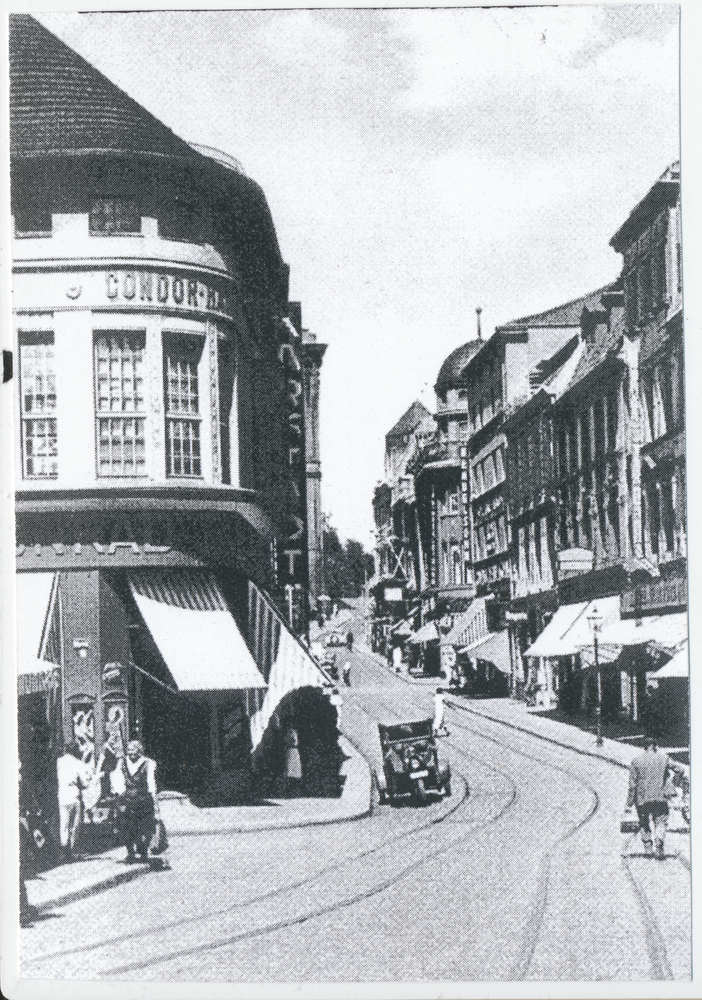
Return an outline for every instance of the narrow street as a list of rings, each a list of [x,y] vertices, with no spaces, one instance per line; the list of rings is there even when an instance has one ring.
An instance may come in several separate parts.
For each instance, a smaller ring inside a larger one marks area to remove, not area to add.
[[[170,853],[172,872],[151,875],[61,909],[22,933],[23,975],[30,978],[239,981],[538,980],[684,980],[690,978],[690,869],[675,855],[677,836],[668,834],[668,856],[663,863],[640,857],[640,846],[619,834],[619,818],[626,792],[626,773],[621,768],[550,744],[457,708],[446,710],[450,735],[440,743],[455,775],[452,800],[425,808],[377,806],[368,818],[338,825],[234,835],[173,838]],[[373,717],[408,719],[431,715],[433,687],[398,678],[356,646],[352,654],[352,688],[343,690],[342,720],[347,733],[372,756]]]

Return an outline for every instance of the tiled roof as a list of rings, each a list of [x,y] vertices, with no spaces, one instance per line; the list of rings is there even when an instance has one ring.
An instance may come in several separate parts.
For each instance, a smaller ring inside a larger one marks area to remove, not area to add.
[[[57,151],[90,150],[126,150],[197,159],[197,152],[28,14],[10,14],[10,125],[11,149],[12,155],[27,155]]]
[[[422,421],[427,418],[431,418],[431,414],[419,400],[413,401],[413,403],[393,427],[387,434],[386,438],[402,436],[412,433]]]
[[[437,392],[454,384],[467,364],[484,345],[486,341],[474,338],[453,351],[445,360],[440,369],[435,386]]]
[[[506,331],[517,328],[546,326],[551,327],[558,327],[579,326],[583,308],[592,309],[599,305],[601,295],[617,286],[615,282],[571,301],[541,313],[527,316],[510,321],[497,329],[501,331]]]

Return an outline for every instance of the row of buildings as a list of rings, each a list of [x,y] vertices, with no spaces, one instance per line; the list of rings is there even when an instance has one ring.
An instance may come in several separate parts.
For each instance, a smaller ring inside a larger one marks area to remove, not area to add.
[[[483,340],[478,310],[478,335],[450,354],[438,373],[434,416],[416,401],[387,436],[385,479],[374,491],[374,513],[377,533],[376,646],[402,641],[427,670],[459,673],[462,664],[480,689],[532,695],[547,708],[586,709],[595,697],[594,632],[598,637],[598,661],[604,709],[640,721],[654,701],[675,703],[657,713],[684,730],[687,670],[675,666],[678,676],[661,686],[654,672],[687,646],[685,417],[679,164],[675,163],[664,172],[610,240],[622,257],[621,275],[609,285],[551,310],[507,323]]]
[[[303,325],[300,304],[288,300],[289,269],[281,256],[270,212],[261,188],[226,154],[189,144],[176,135],[29,15],[10,15],[11,176],[16,409],[16,542],[20,755],[25,785],[41,800],[49,796],[55,756],[64,740],[77,739],[86,760],[96,762],[105,743],[139,736],[159,767],[160,785],[208,801],[228,801],[245,794],[256,771],[272,780],[284,756],[285,725],[298,727],[301,747],[322,737],[309,720],[320,717],[319,698],[325,679],[300,641],[319,592],[321,530],[318,413],[320,370],[325,348]]]

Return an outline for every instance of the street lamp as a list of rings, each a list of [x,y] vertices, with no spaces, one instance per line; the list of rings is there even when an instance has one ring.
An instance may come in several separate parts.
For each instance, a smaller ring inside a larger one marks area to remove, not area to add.
[[[596,734],[596,746],[602,746],[602,697],[601,674],[599,661],[598,638],[598,634],[601,628],[603,618],[598,612],[597,608],[593,607],[591,612],[587,617],[588,622],[593,633],[593,640],[595,665],[597,680]]]

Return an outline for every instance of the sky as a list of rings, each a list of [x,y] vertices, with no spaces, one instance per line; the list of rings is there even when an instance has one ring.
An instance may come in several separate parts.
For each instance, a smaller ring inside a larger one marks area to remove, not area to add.
[[[38,14],[39,20],[183,138],[228,152],[262,186],[271,209],[283,256],[291,268],[290,297],[302,302],[303,324],[329,345],[322,368],[321,431],[324,509],[342,536],[373,545],[372,493],[383,474],[384,436],[416,398],[434,411],[434,382],[445,355],[476,334],[476,307],[481,306],[484,336],[505,321],[565,303],[614,279],[621,261],[608,245],[613,234],[668,164],[679,157],[678,12],[676,5],[620,5],[502,8],[261,10]]]

